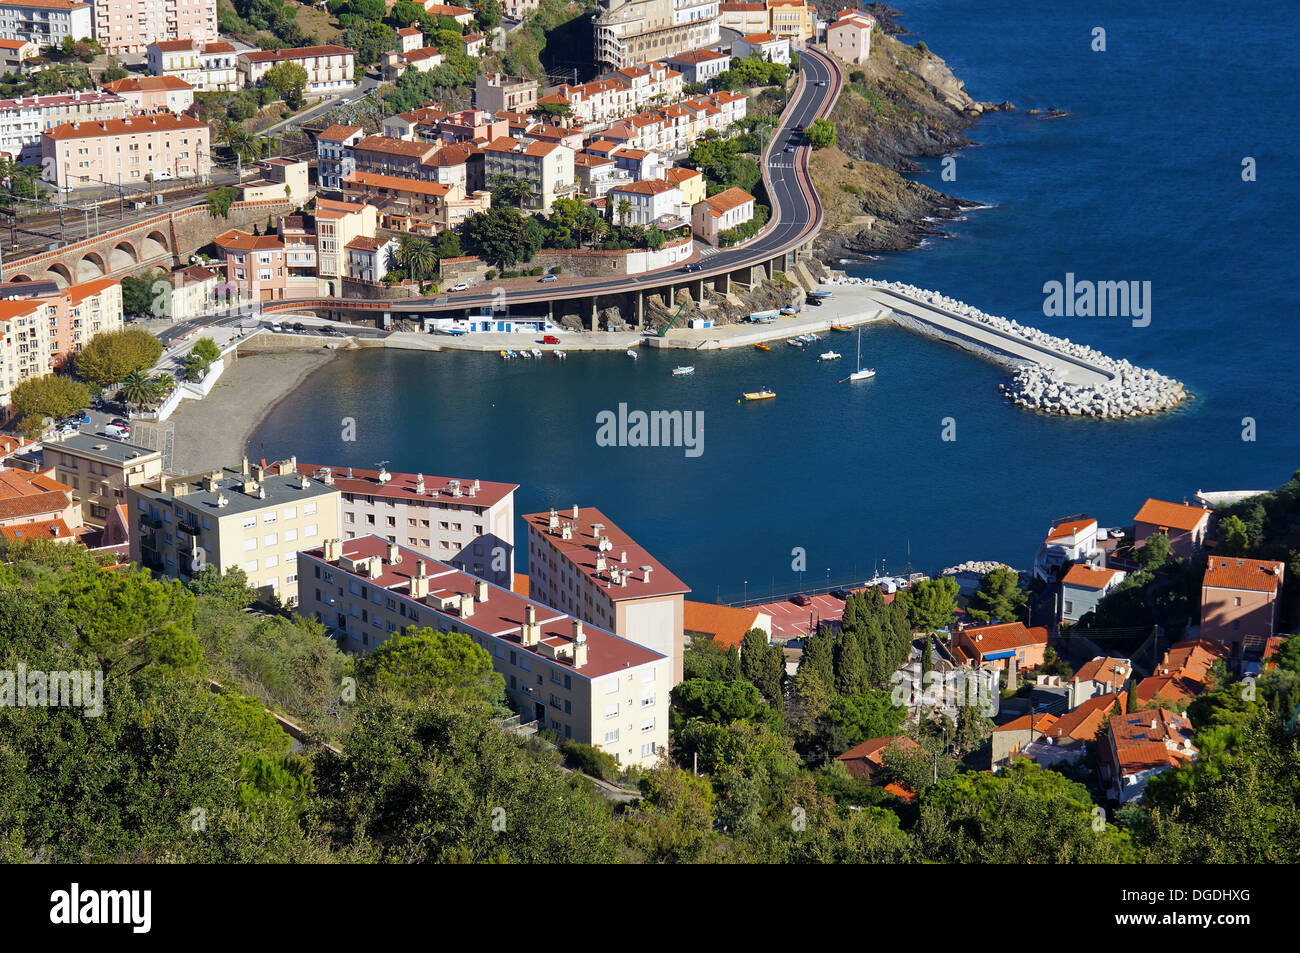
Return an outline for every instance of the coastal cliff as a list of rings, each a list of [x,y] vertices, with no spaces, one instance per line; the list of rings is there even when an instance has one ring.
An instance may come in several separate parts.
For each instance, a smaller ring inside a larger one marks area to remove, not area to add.
[[[830,119],[837,125],[837,146],[813,152],[809,165],[827,214],[817,246],[828,259],[913,248],[928,235],[943,234],[936,225],[975,205],[902,177],[920,168],[912,158],[943,156],[972,143],[964,134],[986,112],[1013,109],[1012,104],[975,101],[942,59],[930,52],[923,42],[910,47],[889,34],[901,32],[894,22],[897,12],[881,4],[869,5],[880,26],[873,35],[871,56],[867,64],[847,66],[845,84]]]

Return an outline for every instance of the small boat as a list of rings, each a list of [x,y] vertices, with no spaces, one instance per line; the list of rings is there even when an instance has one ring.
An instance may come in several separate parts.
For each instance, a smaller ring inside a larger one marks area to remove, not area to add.
[[[506,350],[501,350],[500,355],[502,359],[506,359],[508,360],[510,356]]]
[[[743,399],[749,401],[753,401],[774,398],[776,393],[767,387],[757,391],[743,393]]]
[[[770,351],[771,349],[769,345],[762,343],[755,343],[755,348],[765,351]]]
[[[558,360],[563,360],[567,359],[567,355],[565,351],[561,350],[556,350],[553,352]]]
[[[815,297],[821,299],[829,298],[834,294],[830,291],[823,291],[816,290],[808,292],[809,297]]]
[[[846,332],[851,331],[849,327],[841,325],[832,325],[830,330],[837,332]]]
[[[791,346],[796,347],[803,347],[805,342],[798,338],[794,338],[790,339],[787,339],[786,343]]]
[[[636,351],[632,349],[628,349],[626,352],[627,356],[635,360],[639,357]]]
[[[539,359],[543,357],[543,354],[541,350],[537,348],[533,348],[531,351],[532,356]]]
[[[517,356],[522,359],[528,359],[532,356],[529,351],[525,349],[521,349],[517,352]]]
[[[809,344],[817,341],[820,339],[818,335],[814,333],[809,333],[804,336]]]
[[[792,307],[781,308],[780,314],[789,316],[798,313],[796,309]]]
[[[506,354],[508,358],[514,358],[517,356],[515,351],[511,350],[506,350]]]
[[[683,376],[693,374],[695,369],[694,366],[678,366],[671,372],[675,376]]]
[[[855,363],[858,368],[843,380],[854,381],[868,379],[875,376],[875,370],[871,368],[864,368],[861,364],[861,329],[859,326],[857,358]]]
[[[841,356],[838,352],[832,351],[823,352],[819,357],[819,360],[826,361],[839,359]]]

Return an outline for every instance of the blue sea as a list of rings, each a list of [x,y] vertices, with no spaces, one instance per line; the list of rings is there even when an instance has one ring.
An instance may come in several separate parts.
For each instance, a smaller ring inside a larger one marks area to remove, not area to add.
[[[570,356],[569,361],[502,361],[495,355],[367,351],[341,355],[274,410],[250,441],[250,456],[300,459],[517,482],[519,513],[579,503],[598,506],[706,599],[730,600],[864,578],[877,567],[931,571],[968,559],[995,559],[1026,568],[1051,519],[1084,511],[1109,526],[1126,524],[1147,495],[1180,501],[1201,489],[1272,488],[1300,467],[1296,370],[1300,357],[1294,236],[1300,193],[1295,157],[1297,24],[1292,4],[1269,0],[1236,6],[1067,0],[1045,7],[1000,0],[919,0],[900,4],[901,23],[952,66],[976,100],[1013,101],[1020,111],[986,116],[969,134],[978,144],[957,155],[955,182],[941,181],[937,159],[917,179],[985,206],[946,228],[952,235],[848,270],[940,290],[991,313],[1010,316],[1184,381],[1197,399],[1174,414],[1122,422],[1064,420],[1019,411],[996,393],[1005,372],[955,349],[882,325],[863,332],[864,360],[879,371],[872,382],[836,385],[847,369],[818,366],[813,355],[783,347],[692,354],[695,376],[672,377],[683,352]],[[596,415],[623,402],[633,409],[704,411],[704,453],[689,458],[681,448],[597,447]],[[1076,279],[1151,281],[1151,324],[1140,329],[1124,318],[1044,318],[1043,284]],[[779,397],[759,404],[737,403],[738,392],[769,385]],[[1026,115],[1029,108],[1068,110],[1069,117],[1049,120]],[[340,439],[346,417],[356,420],[355,442]],[[854,341],[838,334],[834,346],[851,359]],[[1242,181],[1244,158],[1254,158],[1256,181]],[[1105,52],[1091,49],[1096,27],[1105,29]],[[944,418],[953,418],[956,440],[941,440]],[[1253,421],[1254,440],[1242,440],[1246,417]]]

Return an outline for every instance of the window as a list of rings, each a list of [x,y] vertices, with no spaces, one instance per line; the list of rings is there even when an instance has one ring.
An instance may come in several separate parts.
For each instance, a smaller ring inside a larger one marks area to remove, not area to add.
[[[642,758],[653,757],[656,753],[656,745],[653,742],[642,745],[641,754]]]
[[[297,540],[298,536],[298,531],[295,529],[286,529],[284,532],[284,538],[285,542],[292,542]]]
[[[655,718],[649,718],[642,723],[641,730],[643,732],[652,731],[655,727]]]
[[[264,568],[272,568],[278,565],[278,556],[273,555],[264,558]]]
[[[278,544],[278,535],[274,533],[268,534],[263,537],[263,545],[268,546],[273,546]]]
[[[652,706],[655,704],[656,698],[653,694],[648,696],[643,697],[641,701],[641,705],[643,708]]]
[[[316,514],[316,503],[306,503],[303,507],[303,515],[308,516]]]
[[[252,573],[257,571],[258,564],[256,559],[243,564],[243,570],[247,573]]]
[[[619,741],[619,730],[615,728],[605,732],[604,741],[606,743],[611,743]]]
[[[605,694],[615,694],[618,690],[618,679],[616,677],[609,680],[605,685]]]
[[[318,532],[317,524],[309,524],[304,529],[304,537],[308,538],[316,536]]]
[[[608,719],[617,717],[618,713],[618,705],[615,703],[606,707],[605,712],[605,718]]]
[[[251,551],[255,549],[257,545],[257,541],[256,538],[251,538],[244,540],[243,545],[244,551]]]
[[[289,507],[284,510],[284,518],[287,520],[295,519],[297,515],[296,507]]]
[[[275,523],[277,519],[277,515],[276,511],[268,511],[263,516],[263,523],[268,524]]]
[[[653,668],[648,668],[643,671],[641,680],[643,684],[653,682],[655,678],[655,672]]]

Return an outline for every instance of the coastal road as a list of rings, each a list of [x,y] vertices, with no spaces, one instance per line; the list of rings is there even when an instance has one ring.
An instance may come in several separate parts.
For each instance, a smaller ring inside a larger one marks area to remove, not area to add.
[[[787,144],[799,137],[794,130],[830,113],[843,83],[843,74],[827,55],[808,48],[800,52],[801,69],[798,84],[763,157],[763,175],[772,209],[772,219],[765,230],[743,247],[719,250],[701,260],[701,270],[687,275],[679,268],[663,269],[638,275],[590,279],[572,283],[541,285],[535,288],[470,291],[452,294],[446,293],[424,300],[401,299],[385,301],[347,299],[349,308],[362,312],[434,313],[453,309],[490,307],[504,299],[510,306],[586,297],[594,293],[617,294],[661,288],[669,276],[681,272],[681,281],[708,278],[761,262],[802,245],[820,229],[823,211],[807,169],[810,147],[800,144],[792,154],[785,151]],[[338,307],[340,298],[278,302],[276,309],[308,310],[314,307]]]

